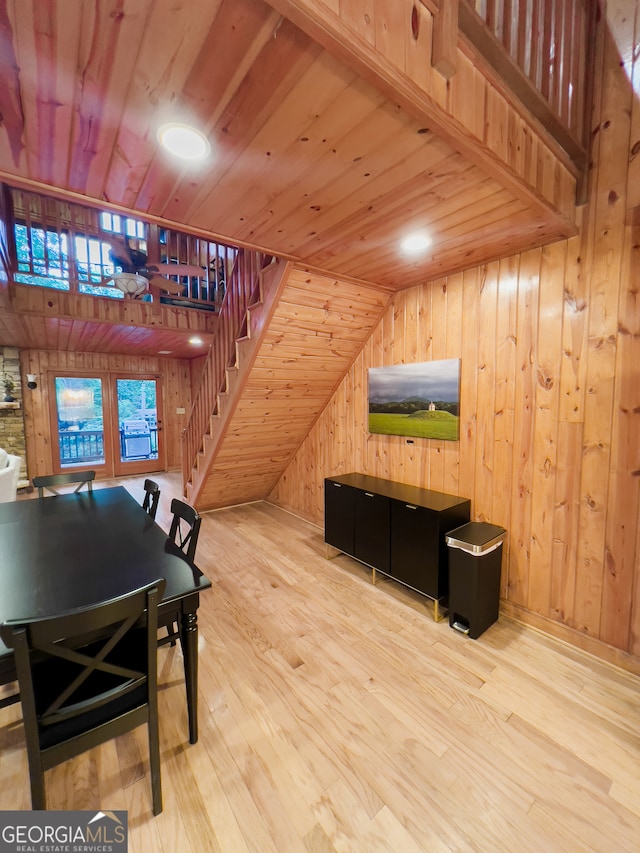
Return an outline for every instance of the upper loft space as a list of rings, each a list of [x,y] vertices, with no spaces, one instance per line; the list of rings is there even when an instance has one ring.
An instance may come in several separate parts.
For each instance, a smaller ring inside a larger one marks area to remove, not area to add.
[[[252,247],[334,275],[398,289],[576,233],[576,203],[583,196],[588,120],[592,0],[375,0],[219,0],[187,3],[109,0],[5,0],[0,29],[0,178],[17,187],[105,205],[115,212],[137,213],[151,221],[191,229],[232,244]],[[187,165],[162,151],[155,134],[168,121],[186,122],[202,130],[212,148],[204,163]],[[400,252],[399,241],[415,230],[425,234],[431,245],[420,258]]]
[[[151,223],[138,216],[122,214],[0,185],[2,217],[8,237],[6,250],[13,283],[32,285],[72,293],[118,299],[132,298],[165,305],[217,312],[224,298],[227,280],[233,275],[239,249],[204,237]]]
[[[256,276],[256,264],[269,261],[259,254],[198,235],[149,222],[139,216],[120,213],[0,184],[0,344],[17,347],[82,352],[103,352],[144,355],[170,355],[175,358],[197,358],[208,351],[227,290],[244,291]]]

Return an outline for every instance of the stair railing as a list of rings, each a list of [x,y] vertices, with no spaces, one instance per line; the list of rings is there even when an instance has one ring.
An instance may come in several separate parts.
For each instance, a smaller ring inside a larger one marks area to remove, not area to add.
[[[236,341],[247,333],[247,308],[260,300],[260,272],[271,260],[271,256],[247,249],[239,249],[232,272],[228,280],[225,294],[218,317],[213,341],[206,358],[197,390],[194,395],[190,418],[183,433],[182,452],[183,484],[185,490],[198,457],[204,446],[204,436],[210,432],[211,416],[216,414],[219,394],[225,388],[227,368],[234,366],[236,354]]]

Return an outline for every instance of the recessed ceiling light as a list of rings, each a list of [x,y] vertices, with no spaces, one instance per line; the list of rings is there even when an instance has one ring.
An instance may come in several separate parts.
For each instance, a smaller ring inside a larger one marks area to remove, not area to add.
[[[162,125],[158,130],[158,139],[161,145],[172,154],[182,159],[194,161],[204,159],[210,152],[209,142],[201,132],[187,125],[178,123],[168,123]]]
[[[201,338],[197,337],[193,337],[189,339],[189,343],[193,345],[201,345],[203,342]]]
[[[424,251],[431,246],[432,240],[424,232],[416,232],[409,235],[401,241],[401,248],[404,253],[409,254],[418,254]]]

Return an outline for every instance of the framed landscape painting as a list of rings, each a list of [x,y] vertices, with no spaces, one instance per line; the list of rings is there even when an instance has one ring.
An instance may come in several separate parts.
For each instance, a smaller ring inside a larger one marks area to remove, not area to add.
[[[458,441],[459,433],[460,359],[449,359],[436,361],[376,368],[368,368],[368,413],[369,431],[375,434],[392,435]]]

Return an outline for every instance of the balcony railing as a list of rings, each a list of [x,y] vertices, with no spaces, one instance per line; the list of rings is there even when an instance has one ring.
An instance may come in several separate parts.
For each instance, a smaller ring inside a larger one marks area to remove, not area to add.
[[[12,277],[16,282],[89,295],[122,299],[124,295],[114,283],[113,276],[122,269],[111,254],[115,237],[118,244],[124,243],[144,260],[142,278],[154,280],[138,298],[147,301],[157,300],[163,304],[212,311],[217,311],[224,298],[226,283],[232,272],[238,251],[236,247],[207,238],[146,222],[139,218],[103,211],[26,191],[10,188],[5,218],[12,222]],[[201,268],[202,275],[160,275],[144,271],[155,264],[186,264]]]
[[[102,430],[59,430],[59,442],[60,462],[62,467],[67,467],[104,461],[104,434]],[[157,428],[151,428],[143,447],[135,443],[136,436],[127,435],[124,430],[120,430],[120,442],[121,462],[157,458],[158,454],[157,438],[158,434]]]
[[[493,75],[495,84],[515,95],[567,153],[579,176],[583,176],[586,168],[590,133],[588,109],[592,87],[594,38],[596,14],[596,0],[440,0],[440,4],[453,3],[458,7],[460,32]]]

